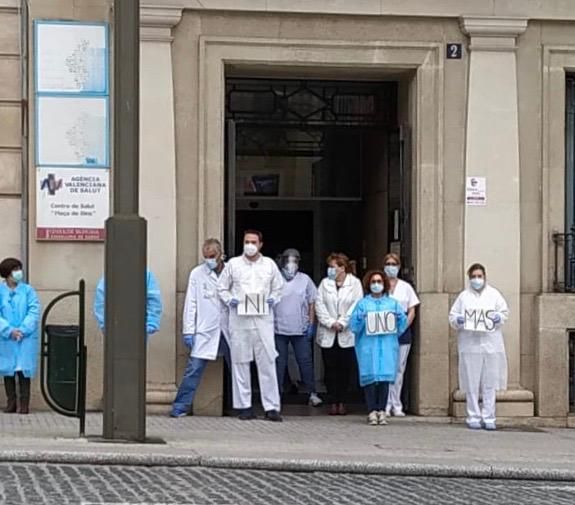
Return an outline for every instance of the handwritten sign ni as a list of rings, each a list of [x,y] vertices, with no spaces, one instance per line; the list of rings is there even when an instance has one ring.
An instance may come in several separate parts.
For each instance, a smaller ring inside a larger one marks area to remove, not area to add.
[[[380,312],[367,312],[366,329],[366,334],[371,336],[378,335],[393,334],[397,332],[397,325],[396,314],[392,311],[384,311]]]
[[[268,315],[270,311],[268,303],[267,303],[265,294],[256,293],[254,294],[246,294],[241,297],[237,312],[239,316],[261,316]]]
[[[492,318],[496,315],[496,311],[489,309],[482,309],[479,308],[475,309],[466,309],[464,317],[465,318],[464,329],[470,331],[491,332],[495,331],[495,324]]]

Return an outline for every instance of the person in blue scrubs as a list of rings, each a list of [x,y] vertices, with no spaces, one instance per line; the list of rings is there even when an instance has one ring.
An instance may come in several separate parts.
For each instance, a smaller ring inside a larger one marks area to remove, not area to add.
[[[147,270],[146,277],[146,284],[147,288],[146,299],[146,339],[151,335],[159,331],[162,314],[162,306],[160,289],[157,280],[151,272]],[[105,328],[105,284],[103,276],[99,281],[96,290],[93,308],[94,315],[100,329],[103,332]]]
[[[4,413],[29,414],[30,390],[31,379],[36,374],[39,349],[38,330],[41,313],[40,303],[36,292],[30,285],[23,282],[23,267],[21,262],[14,258],[6,258],[0,264],[0,275],[4,280],[0,285],[0,373],[3,377],[7,400],[7,404]],[[18,382],[18,397],[17,392],[16,382]]]
[[[389,280],[383,272],[377,271],[367,272],[364,278],[363,283],[366,296],[356,304],[351,316],[350,327],[355,336],[355,350],[358,364],[359,378],[360,385],[364,390],[368,411],[368,425],[387,425],[386,407],[389,388],[389,384],[395,381],[398,368],[399,346],[399,338],[407,328],[408,322],[407,316],[398,301],[390,297],[390,285]]]

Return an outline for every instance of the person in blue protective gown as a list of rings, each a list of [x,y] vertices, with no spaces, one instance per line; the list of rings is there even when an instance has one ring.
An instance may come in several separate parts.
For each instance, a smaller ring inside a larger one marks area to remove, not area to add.
[[[162,314],[162,306],[160,288],[156,279],[150,271],[147,271],[146,276],[146,338],[159,331]],[[97,285],[93,308],[94,315],[100,329],[103,332],[105,328],[105,285],[104,278],[101,278]]]
[[[371,271],[366,274],[363,281],[366,296],[356,304],[351,315],[350,327],[355,336],[355,350],[358,364],[359,378],[360,385],[364,390],[368,411],[368,425],[387,425],[386,406],[389,389],[389,384],[394,382],[397,374],[399,353],[399,338],[407,328],[408,322],[407,316],[399,302],[389,296],[390,287],[389,280],[383,272],[377,271]]]
[[[39,300],[35,290],[29,284],[23,283],[23,276],[22,263],[16,258],[6,258],[0,264],[0,276],[5,280],[0,285],[0,373],[3,377],[7,400],[7,404],[4,412],[25,414],[29,414],[30,390],[30,383],[36,372],[39,351],[38,332],[41,309]],[[16,388],[16,380],[18,384],[18,399]]]

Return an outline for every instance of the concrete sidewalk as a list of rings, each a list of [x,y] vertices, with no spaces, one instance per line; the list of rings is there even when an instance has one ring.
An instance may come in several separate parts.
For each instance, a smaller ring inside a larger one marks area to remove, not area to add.
[[[103,464],[195,466],[305,471],[495,478],[575,480],[575,430],[554,428],[504,428],[496,432],[472,431],[445,418],[393,418],[388,426],[367,426],[364,416],[328,417],[286,417],[284,423],[273,423],[261,420],[243,422],[233,418],[186,417],[177,419],[155,416],[148,416],[148,436],[164,439],[164,444],[117,444],[98,441],[101,431],[102,414],[89,414],[87,422],[87,439],[77,439],[78,421],[49,413],[38,413],[25,416],[0,414],[0,461],[25,461]]]

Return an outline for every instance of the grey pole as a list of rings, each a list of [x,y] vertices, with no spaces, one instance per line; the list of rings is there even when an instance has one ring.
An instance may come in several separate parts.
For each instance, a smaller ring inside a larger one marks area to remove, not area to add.
[[[104,407],[103,438],[111,440],[144,441],[146,436],[145,398],[146,394],[146,266],[147,259],[146,245],[146,221],[138,215],[139,203],[139,0],[114,0],[114,85],[113,89],[114,117],[113,214],[106,222],[105,291]]]

